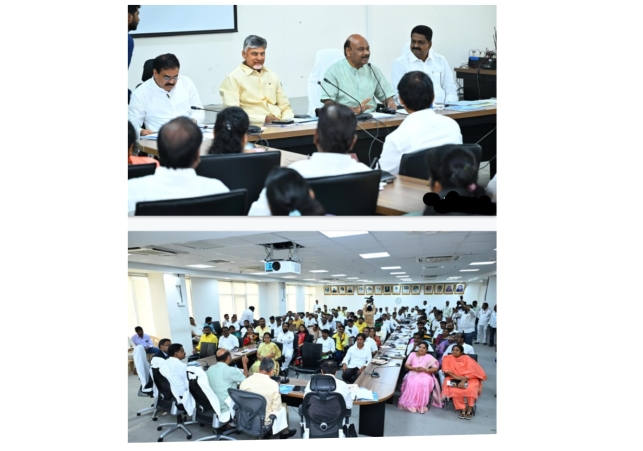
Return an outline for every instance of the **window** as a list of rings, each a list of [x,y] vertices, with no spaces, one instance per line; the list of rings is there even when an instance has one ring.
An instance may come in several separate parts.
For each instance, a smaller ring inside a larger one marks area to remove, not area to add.
[[[306,312],[313,312],[315,297],[315,287],[313,286],[306,286],[305,289],[305,302]]]
[[[189,277],[185,277],[188,304],[189,316],[195,319],[195,323],[196,322],[197,318],[194,318],[193,308],[192,291],[192,287],[191,280]]]
[[[257,283],[235,282],[231,282],[219,281],[219,301],[221,318],[226,313],[230,315],[236,314],[239,321],[242,313],[250,306],[255,306],[254,317],[256,319],[260,318],[259,299],[259,288]]]
[[[149,335],[156,335],[155,326],[152,311],[151,299],[148,280],[146,275],[128,275],[128,335],[131,337],[134,333],[134,329],[137,325],[143,327],[145,333]]]
[[[286,307],[287,311],[297,312],[297,306],[296,291],[297,287],[294,285],[286,285],[286,302],[287,306]]]

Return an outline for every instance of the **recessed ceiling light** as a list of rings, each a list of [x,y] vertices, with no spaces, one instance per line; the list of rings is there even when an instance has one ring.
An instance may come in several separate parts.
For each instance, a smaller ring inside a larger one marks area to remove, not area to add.
[[[325,270],[311,270],[308,272],[315,273],[326,273],[329,271]]]
[[[266,273],[262,272],[257,272],[253,273],[249,273],[252,275],[266,275]]]
[[[358,277],[348,277],[347,280],[358,280]]]
[[[331,277],[344,277],[347,275],[343,274],[338,274],[334,275],[331,275]]]
[[[407,275],[402,275],[398,276],[395,277],[399,278],[408,278],[411,276]]]
[[[462,269],[464,270],[460,270],[460,272],[472,272],[479,271],[479,269]]]
[[[379,252],[377,253],[371,253],[363,254],[359,254],[360,256],[361,257],[365,259],[377,258],[390,257],[390,254],[386,252]]]
[[[385,267],[381,267],[382,270],[386,270],[401,269],[401,266],[389,266]]]
[[[296,276],[282,276],[282,278],[288,278],[286,279],[296,278]]]
[[[190,267],[202,269],[205,268],[211,268],[215,266],[199,264],[194,264],[196,265],[186,265],[186,267]]]
[[[316,279],[302,279],[305,281],[316,281]]]
[[[411,282],[414,280],[410,279],[401,279],[402,282]]]
[[[448,277],[447,280],[452,280],[459,279],[462,277]]]
[[[393,275],[402,274],[406,274],[406,272],[393,272],[389,274]]]
[[[333,238],[360,235],[367,234],[370,232],[364,231],[321,231],[319,232],[330,238]]]
[[[495,261],[491,261],[487,262],[475,262],[469,264],[471,265],[487,265],[494,264],[497,262]]]

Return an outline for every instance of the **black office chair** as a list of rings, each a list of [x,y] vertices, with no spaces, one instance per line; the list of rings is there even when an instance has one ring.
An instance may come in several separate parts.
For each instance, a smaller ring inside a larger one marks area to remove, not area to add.
[[[265,181],[268,174],[273,168],[280,165],[281,152],[274,151],[256,153],[209,155],[201,157],[201,161],[196,169],[197,175],[221,180],[229,189],[247,189],[247,194],[245,215],[249,211],[251,204],[258,199],[260,193],[264,187]]]
[[[279,348],[281,355],[280,359],[275,360],[279,363],[280,371],[279,376],[282,376],[287,377],[288,373],[288,369],[284,370],[283,365],[285,361],[285,356],[283,350],[283,343],[279,342],[272,342]],[[271,331],[271,338],[273,334],[271,329]]]
[[[339,438],[347,413],[345,401],[344,397],[339,393],[333,392],[336,388],[336,381],[332,376],[324,375],[316,375],[311,378],[310,386],[311,392],[305,395],[299,411],[301,418],[302,428],[307,429],[307,433],[302,432],[302,438]]]
[[[307,374],[318,374],[324,359],[322,359],[322,344],[310,343],[305,342],[302,347],[302,366],[294,366],[295,373],[295,377],[298,377],[300,373]]]
[[[192,424],[197,424],[197,421],[184,421],[183,417],[186,412],[184,408],[172,394],[170,383],[161,373],[160,368],[152,368],[152,376],[158,391],[158,398],[156,408],[152,418],[157,418],[157,414],[159,410],[176,416],[176,423],[166,423],[157,425],[157,431],[161,431],[163,426],[172,426],[160,435],[157,442],[162,442],[165,436],[177,429],[181,429],[187,434],[186,437],[189,441],[192,437],[192,433],[186,426]]]
[[[130,179],[142,177],[154,174],[157,166],[154,162],[150,164],[136,164],[128,165],[128,180]]]
[[[178,199],[164,200],[145,202],[138,202],[136,205],[135,216],[241,216],[245,214],[245,206],[246,190],[236,190],[226,193],[199,197]]]
[[[195,441],[205,441],[214,439],[218,441],[222,439],[227,440],[237,440],[226,435],[236,431],[236,429],[230,429],[221,434],[218,430],[225,426],[219,419],[211,402],[219,404],[219,400],[211,389],[206,375],[202,368],[198,367],[188,367],[187,374],[190,393],[194,399],[196,404],[196,408],[195,419],[201,427],[207,424],[211,425],[215,435],[204,437]]]
[[[237,426],[237,430],[261,439],[266,437],[272,435],[272,426],[277,417],[273,414],[269,415],[269,422],[265,424],[266,400],[262,395],[242,390],[229,388],[228,391],[229,395],[234,403],[234,409],[236,413],[235,420]]]
[[[142,82],[144,82],[152,78],[153,74],[153,67],[154,59],[150,59],[145,61],[142,75]],[[136,87],[137,88],[143,83],[139,83]]]
[[[421,179],[428,180],[429,176],[429,169],[430,165],[438,165],[445,153],[456,146],[470,150],[473,154],[476,160],[478,167],[482,157],[482,149],[480,145],[476,144],[449,144],[426,149],[420,150],[402,155],[400,164],[399,175],[407,176]]]
[[[328,214],[353,216],[370,215],[375,215],[379,193],[380,171],[376,170],[326,177],[322,177],[307,179],[308,184],[315,194],[315,199],[323,205]]]
[[[214,321],[213,324],[216,334],[219,338],[222,334],[222,329],[221,325],[219,321]]]

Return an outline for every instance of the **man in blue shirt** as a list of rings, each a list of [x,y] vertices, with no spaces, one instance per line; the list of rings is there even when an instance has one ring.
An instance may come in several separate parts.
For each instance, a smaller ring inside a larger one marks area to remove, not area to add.
[[[154,347],[152,341],[148,335],[144,333],[143,328],[138,325],[135,329],[136,334],[131,337],[132,341],[134,345],[141,345],[144,347],[147,354],[154,354],[158,352],[159,348]]]
[[[129,32],[137,29],[137,26],[140,20],[139,17],[139,11],[140,5],[128,5],[128,69],[131,62],[133,52],[134,48],[134,41]],[[128,104],[131,94],[131,92],[128,88]]]

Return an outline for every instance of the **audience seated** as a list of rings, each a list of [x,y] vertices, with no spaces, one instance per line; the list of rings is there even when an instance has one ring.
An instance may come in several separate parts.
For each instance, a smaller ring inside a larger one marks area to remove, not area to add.
[[[372,359],[372,355],[370,347],[366,347],[364,343],[366,338],[364,334],[359,333],[356,338],[356,344],[349,348],[342,362],[342,380],[348,383],[354,383],[355,381],[364,370],[368,364]]]
[[[197,346],[194,347],[193,352],[195,354],[200,352],[201,343],[213,343],[218,346],[218,340],[215,334],[212,333],[210,326],[205,326],[203,329],[203,333]]]
[[[434,373],[438,372],[439,366],[438,361],[428,353],[428,345],[422,341],[417,347],[416,351],[411,353],[408,357],[405,364],[405,368],[409,371],[404,378],[401,389],[401,394],[398,404],[398,408],[412,412],[418,412],[423,414],[429,411],[427,407],[434,387],[440,387]],[[442,407],[442,403],[439,391],[432,399],[433,406]]]
[[[228,422],[230,418],[230,412],[229,405],[224,401],[229,397],[228,392],[228,388],[235,388],[249,376],[248,369],[248,359],[245,354],[241,360],[243,367],[243,373],[238,367],[230,366],[232,359],[230,350],[221,348],[217,351],[216,356],[217,364],[209,368],[206,372],[209,384],[219,400],[221,411],[221,415],[219,419],[223,422]]]
[[[296,171],[290,168],[274,167],[266,178],[265,187],[266,194],[271,216],[321,216],[326,214],[325,209],[319,202],[315,200],[314,193],[304,178]]]
[[[319,338],[314,342],[322,345],[322,358],[326,359],[334,356],[336,350],[335,345],[335,340],[329,337],[329,329],[324,329],[321,331],[322,337]]]
[[[172,344],[170,339],[164,338],[159,341],[159,351],[154,354],[153,357],[159,357],[165,360],[169,358],[168,350],[170,345]]]
[[[190,324],[192,340],[195,344],[199,342],[200,338],[203,333],[203,330],[197,326],[195,321],[194,318],[190,317]]]
[[[250,373],[253,374],[259,370],[260,364],[264,359],[271,359],[274,364],[274,368],[272,376],[278,376],[280,371],[279,366],[278,359],[280,359],[282,355],[278,346],[271,341],[271,337],[269,332],[265,332],[263,335],[263,341],[257,349],[256,355],[257,359],[250,369]]]
[[[239,347],[239,341],[237,337],[231,333],[229,327],[224,326],[222,329],[222,335],[219,339],[218,349],[223,349],[231,350]]]
[[[471,420],[473,408],[477,399],[481,394],[483,387],[482,382],[487,379],[486,373],[478,363],[463,352],[463,348],[459,345],[454,345],[452,355],[445,355],[442,364],[442,369],[446,377],[443,383],[443,395],[447,398],[452,399],[456,409],[461,411],[459,418],[462,419]],[[456,388],[450,384],[452,380],[458,383]]]
[[[132,155],[136,141],[136,132],[130,121],[128,121],[128,165],[139,164],[149,164],[154,163],[158,167],[160,163],[154,159],[149,157],[135,156]]]
[[[134,345],[141,345],[144,347],[147,354],[153,354],[158,353],[159,349],[153,346],[152,340],[150,339],[149,335],[145,334],[142,327],[138,326],[134,328],[136,333],[131,338]]]
[[[247,133],[250,125],[248,115],[240,107],[228,107],[217,114],[214,129],[214,139],[208,152],[210,154],[231,154],[242,153],[247,143]]]
[[[128,216],[134,216],[137,202],[187,198],[218,194],[230,191],[220,180],[197,176],[195,169],[200,160],[199,149],[204,135],[191,119],[184,117],[178,117],[162,126],[158,138],[158,147],[160,166],[153,175],[128,180]]]

